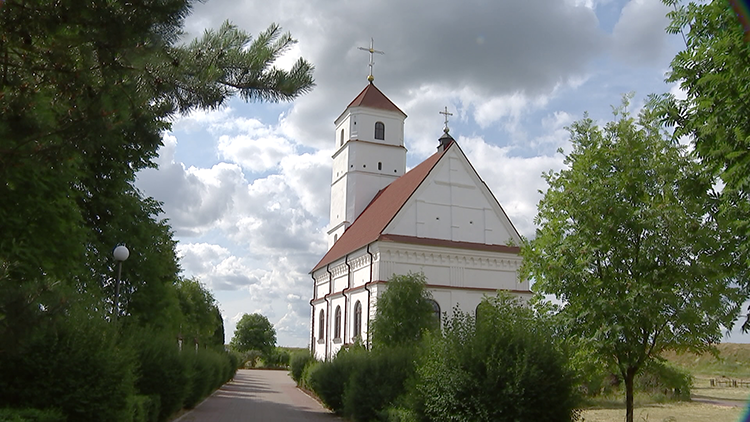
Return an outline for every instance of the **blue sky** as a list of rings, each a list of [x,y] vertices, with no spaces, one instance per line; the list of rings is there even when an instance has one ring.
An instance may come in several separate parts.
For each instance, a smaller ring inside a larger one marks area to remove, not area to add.
[[[684,45],[681,36],[664,33],[666,7],[658,0],[507,0],[503,1],[391,0],[360,2],[342,0],[212,0],[196,5],[186,24],[187,40],[227,20],[254,35],[276,22],[299,41],[277,64],[286,68],[300,56],[315,64],[316,89],[292,103],[262,104],[232,100],[218,111],[194,113],[175,119],[158,158],[159,169],[142,171],[137,184],[144,193],[161,201],[176,235],[184,275],[197,277],[214,292],[224,315],[228,342],[242,313],[262,312],[275,325],[280,346],[307,346],[312,282],[308,272],[325,252],[335,120],[367,83],[369,54],[359,50],[374,38],[375,48],[386,53],[375,57],[375,84],[408,115],[405,126],[408,167],[413,167],[434,152],[443,126],[442,107],[452,112],[451,132],[523,236],[533,236],[538,191],[546,188],[540,173],[562,168],[562,156],[555,151],[568,146],[566,126],[588,114],[602,123],[611,118],[611,105],[618,105],[624,93],[635,92],[631,108],[636,112],[648,94],[680,91],[663,81],[672,57]],[[750,341],[750,337],[734,335],[728,341]]]

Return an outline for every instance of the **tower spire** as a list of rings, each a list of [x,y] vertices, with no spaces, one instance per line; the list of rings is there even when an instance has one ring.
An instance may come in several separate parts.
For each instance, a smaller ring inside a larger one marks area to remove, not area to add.
[[[369,68],[369,75],[367,78],[371,84],[374,80],[373,72],[374,60],[374,53],[382,54],[382,55],[386,54],[382,51],[376,50],[374,48],[374,41],[372,37],[369,48],[365,47],[358,47],[359,50],[368,51],[370,55]]]

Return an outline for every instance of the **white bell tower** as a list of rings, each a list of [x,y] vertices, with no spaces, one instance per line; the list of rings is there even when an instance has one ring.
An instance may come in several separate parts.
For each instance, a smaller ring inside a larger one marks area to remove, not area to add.
[[[406,166],[406,149],[404,145],[404,122],[407,116],[396,106],[373,84],[371,75],[370,82],[335,121],[335,139],[336,151],[333,155],[331,194],[330,223],[328,234],[328,249],[334,244],[367,206],[379,191],[404,174]]]

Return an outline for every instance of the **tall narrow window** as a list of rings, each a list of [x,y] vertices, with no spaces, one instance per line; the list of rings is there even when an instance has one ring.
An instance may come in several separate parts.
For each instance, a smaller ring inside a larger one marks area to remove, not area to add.
[[[382,162],[378,162],[378,170],[382,170]]]
[[[335,312],[335,331],[334,329],[335,334],[334,338],[336,339],[340,339],[341,337],[341,307],[337,305]]]
[[[342,146],[344,142],[344,129],[342,129],[340,133],[340,146]]]
[[[360,301],[355,302],[354,315],[354,338],[361,337],[362,314],[362,307]]]
[[[322,309],[319,313],[319,322],[318,333],[318,337],[319,341],[324,339],[325,325],[325,317],[324,312]]]
[[[376,122],[375,125],[375,131],[374,138],[378,140],[384,140],[385,136],[385,127],[384,123],[380,122]]]
[[[441,312],[439,304],[434,300],[430,300],[433,308],[434,317],[438,328],[441,326]]]

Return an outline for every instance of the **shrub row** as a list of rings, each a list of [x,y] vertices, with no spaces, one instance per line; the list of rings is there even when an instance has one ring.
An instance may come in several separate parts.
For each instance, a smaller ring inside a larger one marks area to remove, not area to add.
[[[40,328],[27,338],[23,345],[12,353],[5,353],[0,360],[0,408],[25,408],[42,410],[8,410],[0,414],[0,420],[54,422],[61,420],[88,422],[108,421],[119,422],[149,422],[164,421],[181,407],[191,407],[234,376],[239,358],[222,350],[178,350],[177,342],[165,336],[139,329],[128,334],[118,333],[117,327],[103,319],[71,314],[64,323],[54,323]]]
[[[410,348],[385,348],[372,352],[360,347],[340,351],[335,359],[327,362],[316,362],[310,356],[292,359],[292,376],[300,383],[311,390],[322,400],[324,404],[335,412],[355,421],[383,420],[386,416],[386,410],[395,403],[405,392],[406,381],[414,372],[414,350]]]
[[[182,408],[192,408],[213,391],[231,379],[236,372],[239,360],[236,354],[209,349],[187,350],[180,351],[170,339],[157,336],[143,338],[138,349],[139,371],[136,387],[140,395],[151,398],[152,402],[149,406],[158,408],[156,419],[151,419],[151,414],[145,421],[163,421]]]

